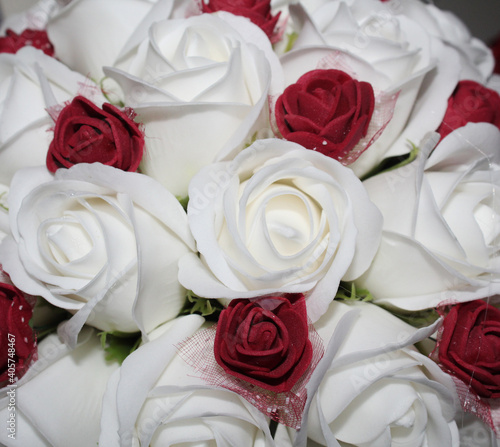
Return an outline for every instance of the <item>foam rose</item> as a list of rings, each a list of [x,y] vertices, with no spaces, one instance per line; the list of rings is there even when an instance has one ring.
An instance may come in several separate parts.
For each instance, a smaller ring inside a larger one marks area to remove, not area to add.
[[[221,447],[237,442],[240,447],[272,447],[276,446],[270,434],[267,418],[238,394],[219,388],[208,386],[198,377],[199,373],[182,360],[178,353],[178,344],[195,333],[203,323],[204,319],[196,314],[176,319],[159,328],[151,334],[151,341],[145,344],[127,358],[120,369],[111,377],[103,402],[102,432],[99,444],[111,447],[128,447],[138,445],[157,447],[172,444],[195,447],[201,443]]]
[[[310,410],[303,424],[304,429],[297,439],[302,439],[307,435],[321,445],[336,445],[335,440],[352,446],[383,445],[441,445],[458,446],[458,430],[454,419],[457,397],[454,385],[450,377],[442,372],[434,362],[417,351],[412,345],[430,335],[436,330],[436,324],[418,330],[400,320],[388,312],[370,303],[354,303],[348,304],[334,301],[324,316],[314,326],[323,339],[330,340],[326,355],[316,369],[324,374],[319,384],[312,378],[308,387]]]
[[[101,403],[108,380],[119,364],[105,361],[105,355],[95,331],[86,327],[80,335],[77,346],[72,351],[59,340],[56,334],[51,334],[41,341],[38,348],[39,358],[31,367],[14,389],[15,395],[15,421],[16,426],[15,439],[8,438],[9,431],[4,429],[0,437],[2,444],[8,447],[25,446],[41,446],[66,447],[70,445],[76,447],[86,447],[90,445],[96,445],[99,438],[100,427]],[[11,416],[9,409],[10,395],[6,393],[10,388],[3,388],[0,393],[0,417],[7,422]],[[68,410],[67,402],[71,402],[72,410]],[[55,418],[59,423],[53,424]]]
[[[400,2],[381,2],[377,0],[353,0],[334,2],[313,2],[308,6],[309,15],[297,5],[290,6],[291,17],[299,35],[291,51],[282,57],[287,85],[294,82],[303,72],[317,68],[333,68],[356,74],[357,81],[369,82],[376,92],[384,92],[386,96],[398,95],[392,118],[379,137],[351,166],[359,176],[364,175],[380,163],[384,158],[409,152],[408,140],[418,145],[427,132],[438,127],[446,110],[447,100],[459,79],[461,69],[459,54],[448,47],[438,38],[432,35],[416,20],[401,13]]]
[[[334,297],[341,279],[354,279],[367,269],[378,246],[381,223],[379,212],[368,199],[362,184],[352,171],[335,160],[291,142],[275,139],[259,140],[246,149],[231,162],[219,163],[208,166],[192,179],[189,192],[188,220],[202,257],[186,256],[181,259],[179,277],[182,284],[200,296],[208,298],[248,298],[277,292],[292,293],[309,291],[307,302],[307,314],[313,321],[319,318]]]
[[[185,8],[181,8],[175,0],[153,2],[141,0],[72,0],[66,2],[65,6],[56,10],[52,15],[47,25],[47,30],[50,40],[56,49],[58,59],[72,69],[96,80],[103,79],[103,66],[113,65],[121,58],[126,56],[140,41],[132,38],[134,31],[145,37],[148,27],[160,17],[167,18],[175,14],[183,14]],[[181,2],[185,5],[189,2]]]
[[[58,61],[31,47],[24,47],[15,54],[0,54],[2,69],[0,76],[0,136],[0,183],[9,186],[15,172],[22,167],[44,165],[47,153],[53,134],[49,131],[54,123],[47,111],[47,109],[70,100],[79,93],[89,93],[99,103],[105,99],[88,79],[78,73],[72,71]]]
[[[364,182],[367,191],[384,216],[384,227],[380,248],[369,270],[359,279],[359,284],[371,291],[377,301],[387,303],[409,310],[423,309],[437,306],[441,303],[462,302],[500,293],[500,284],[498,243],[499,221],[498,209],[500,160],[500,129],[488,123],[470,123],[451,133],[441,141],[428,158],[428,154],[439,138],[438,133],[422,148],[420,157],[409,165],[376,176]]]
[[[73,345],[77,333],[85,322],[107,331],[133,332],[139,330],[147,333],[159,324],[177,316],[185,300],[185,290],[177,281],[178,259],[194,248],[185,213],[178,201],[160,185],[150,177],[95,163],[76,165],[69,169],[59,169],[54,178],[43,168],[31,168],[17,172],[9,198],[9,214],[12,236],[5,238],[0,246],[0,261],[16,285],[25,292],[42,296],[54,305],[77,313],[62,331],[66,341]]]
[[[141,171],[156,179],[176,195],[186,195],[189,180],[201,167],[224,158],[230,159],[250,141],[254,133],[266,127],[267,113],[266,105],[268,92],[276,84],[281,85],[281,68],[278,60],[265,33],[246,18],[234,16],[226,12],[214,14],[205,14],[184,19],[159,21],[150,28],[148,37],[129,58],[127,62],[114,69],[109,68],[104,71],[120,84],[125,93],[125,103],[137,112],[137,119],[144,124],[146,139],[146,153],[141,164]]]

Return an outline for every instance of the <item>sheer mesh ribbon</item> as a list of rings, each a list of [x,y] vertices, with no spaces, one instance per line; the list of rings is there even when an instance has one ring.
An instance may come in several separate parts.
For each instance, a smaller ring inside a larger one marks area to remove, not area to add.
[[[306,385],[310,377],[323,355],[324,349],[322,340],[315,330],[312,324],[309,324],[309,337],[313,350],[313,356],[309,368],[289,392],[278,393],[267,390],[234,377],[226,373],[216,362],[214,354],[214,344],[217,324],[199,331],[191,337],[178,345],[179,354],[183,360],[201,374],[201,378],[210,385],[224,388],[239,394],[263,413],[276,422],[299,430],[307,396]]]
[[[375,101],[375,107],[365,137],[359,140],[352,149],[345,153],[340,154],[336,159],[344,165],[349,165],[356,161],[362,153],[368,149],[381,135],[391,120],[393,115],[398,97],[400,92],[387,93],[382,91],[378,91],[374,89]],[[351,67],[348,55],[339,51],[332,51],[329,55],[321,59],[318,63],[316,69],[336,69],[344,72],[353,78],[359,80],[357,74]],[[277,126],[275,114],[275,108],[279,95],[268,96],[270,122],[272,130],[277,137],[282,138]]]

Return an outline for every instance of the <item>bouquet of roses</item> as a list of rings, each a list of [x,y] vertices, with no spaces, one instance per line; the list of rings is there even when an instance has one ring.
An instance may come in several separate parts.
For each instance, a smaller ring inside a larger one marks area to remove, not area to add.
[[[500,100],[493,53],[453,15],[419,0],[202,0],[42,0],[22,14],[6,19],[0,42],[0,442],[7,446],[184,446],[188,447],[423,446],[495,446],[500,435]]]

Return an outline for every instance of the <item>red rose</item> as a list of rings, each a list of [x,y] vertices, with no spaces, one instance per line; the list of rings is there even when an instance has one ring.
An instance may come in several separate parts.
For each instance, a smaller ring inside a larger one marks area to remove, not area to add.
[[[37,351],[36,343],[33,331],[29,324],[32,314],[32,308],[26,299],[23,293],[13,285],[0,282],[0,388],[13,383],[15,378],[20,379],[30,366],[31,361],[36,359]]]
[[[469,80],[465,80],[459,82],[448,102],[448,106],[442,122],[437,131],[443,138],[456,129],[465,125],[470,122],[484,122],[493,124],[500,128],[500,97],[498,93],[474,81]]]
[[[230,13],[248,18],[256,25],[262,29],[273,43],[280,39],[274,31],[280,15],[280,12],[274,16],[271,13],[270,0],[209,0],[208,3],[202,2],[202,12],[207,13],[212,13],[218,11],[226,11]]]
[[[43,52],[49,56],[54,56],[54,48],[48,38],[47,33],[43,30],[25,29],[20,35],[11,30],[7,29],[5,37],[0,37],[0,53],[15,53],[24,46],[32,46],[43,51]]]
[[[277,100],[275,113],[278,128],[284,138],[297,143],[309,149],[316,150],[332,158],[341,159],[349,153],[359,141],[366,135],[374,109],[375,101],[373,89],[369,83],[354,80],[347,74],[341,71],[332,69],[326,70],[317,69],[306,73],[294,84],[287,87],[281,96]]]
[[[480,397],[489,398],[500,398],[500,310],[481,300],[459,304],[453,307],[444,319],[441,338],[438,345],[438,358],[443,368],[472,388]]]
[[[231,301],[229,307],[222,311],[217,326],[214,351],[217,363],[229,374],[247,382],[278,393],[290,391],[310,365],[312,357],[312,345],[308,338],[308,325],[306,313],[305,298],[299,294],[286,297],[274,297],[251,300],[238,299]]]
[[[110,104],[105,104],[100,108],[82,96],[74,97],[72,102],[63,109],[57,119],[54,131],[54,138],[49,147],[47,158],[47,166],[51,173],[62,167],[67,168],[79,163],[91,163],[98,162],[127,171],[136,171],[143,156],[144,138],[137,124],[127,114]]]

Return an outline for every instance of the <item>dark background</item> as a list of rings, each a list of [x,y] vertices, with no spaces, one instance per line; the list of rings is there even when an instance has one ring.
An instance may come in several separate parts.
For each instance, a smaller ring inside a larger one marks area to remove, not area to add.
[[[500,0],[435,0],[432,2],[441,9],[452,11],[466,23],[473,35],[481,39],[487,43],[491,43],[494,38],[500,35]]]

